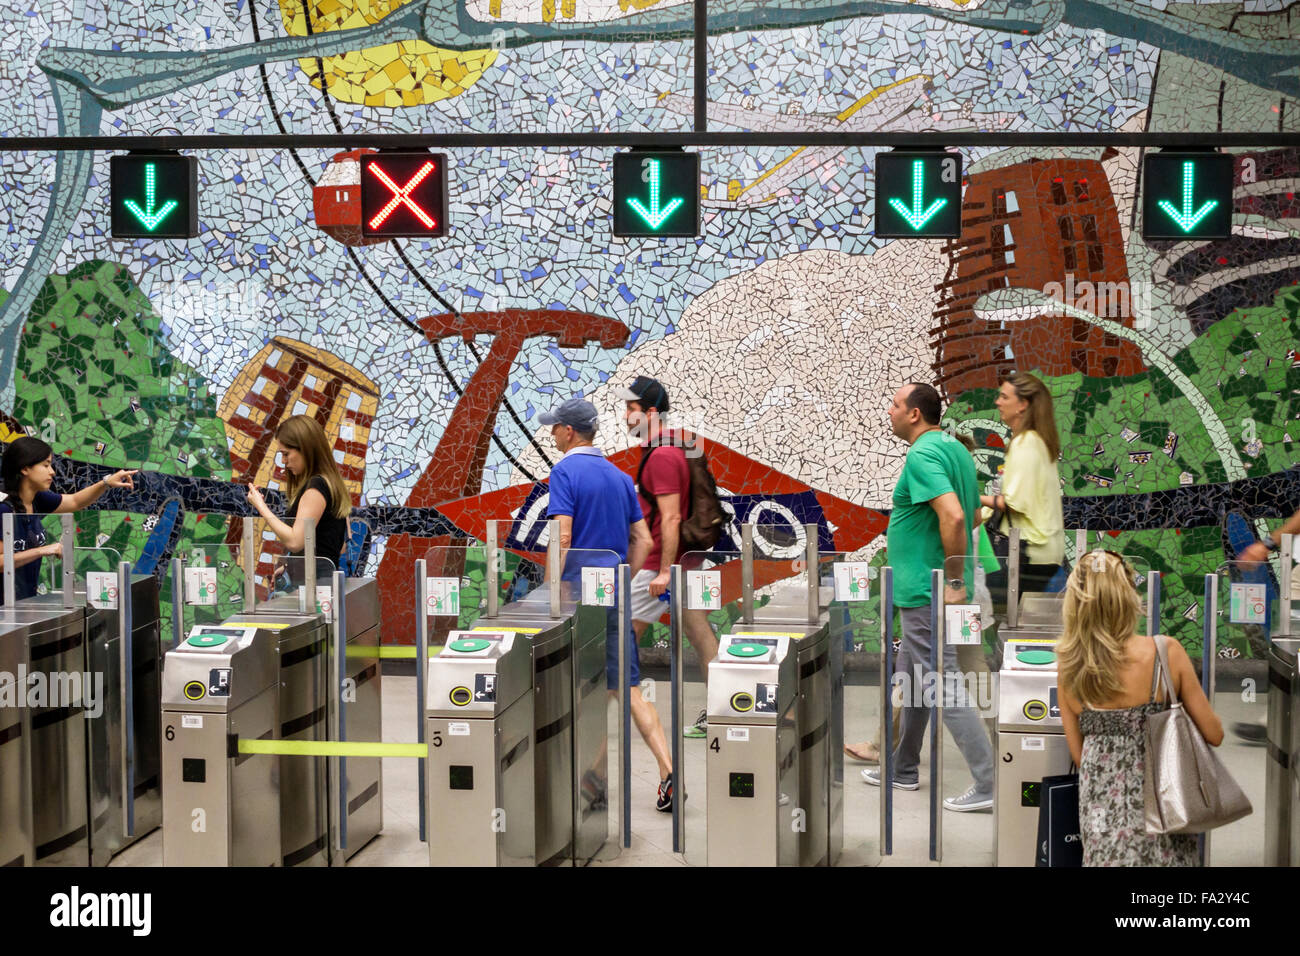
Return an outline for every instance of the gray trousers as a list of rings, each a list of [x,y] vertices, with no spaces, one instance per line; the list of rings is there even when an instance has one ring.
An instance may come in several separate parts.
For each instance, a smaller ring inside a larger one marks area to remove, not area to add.
[[[943,721],[970,768],[978,794],[991,797],[994,790],[994,754],[984,721],[974,706],[952,706],[952,701],[944,698]],[[916,674],[929,675],[931,644],[935,638],[931,631],[930,606],[900,609],[902,626],[901,644],[896,663],[896,674],[908,674],[912,685],[916,685]],[[932,707],[917,706],[914,694],[909,692],[904,698],[898,746],[895,752],[895,779],[905,782],[917,781],[920,753]],[[957,645],[942,644],[943,672],[951,674],[958,672]],[[920,687],[909,687],[910,691],[919,692]]]

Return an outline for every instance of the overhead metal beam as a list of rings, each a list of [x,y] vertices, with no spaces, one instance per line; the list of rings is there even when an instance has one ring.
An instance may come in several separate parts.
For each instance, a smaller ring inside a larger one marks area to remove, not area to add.
[[[665,132],[655,133],[628,131],[605,133],[494,133],[394,134],[389,133],[305,134],[41,137],[0,137],[0,152],[33,151],[73,151],[243,150],[391,148],[566,148],[613,149],[637,147],[785,147],[914,148],[1105,147],[1188,148],[1300,147],[1300,132],[975,132],[837,131]]]

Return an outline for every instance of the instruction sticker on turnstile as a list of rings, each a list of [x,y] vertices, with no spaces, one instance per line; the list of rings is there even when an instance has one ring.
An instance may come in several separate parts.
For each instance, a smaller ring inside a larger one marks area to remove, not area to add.
[[[181,719],[182,721],[182,728],[187,729],[202,729],[203,725],[203,717],[200,715],[194,715],[184,714]]]
[[[476,673],[475,678],[475,689],[474,700],[480,702],[496,702],[496,673]]]
[[[727,727],[727,741],[749,741],[749,728],[745,727]]]
[[[583,567],[582,572],[582,604],[587,605],[609,607],[615,606],[615,569],[602,567]]]
[[[980,604],[968,604],[966,605],[949,605],[945,606],[946,624],[946,643],[952,645],[977,645],[981,643]]]
[[[1232,583],[1230,587],[1230,623],[1264,624],[1266,619],[1267,597],[1266,584]]]
[[[778,683],[758,683],[756,687],[755,700],[753,710],[757,713],[776,713]]]
[[[186,604],[193,606],[215,606],[217,602],[217,569],[206,567],[189,567],[184,569],[185,599]]]
[[[715,610],[721,606],[721,571],[687,571],[687,609]]]
[[[459,578],[450,577],[426,578],[426,613],[433,616],[452,615],[459,615],[460,611],[459,600],[460,582]]]
[[[833,564],[834,574],[835,600],[843,602],[865,601],[869,599],[869,581],[870,565],[866,562],[837,562]]]
[[[107,609],[114,610],[118,608],[118,575],[114,572],[87,572],[86,576],[88,601],[96,609]]]
[[[448,723],[448,732],[449,736],[466,736],[470,735],[472,725],[468,722],[458,722],[454,721]]]

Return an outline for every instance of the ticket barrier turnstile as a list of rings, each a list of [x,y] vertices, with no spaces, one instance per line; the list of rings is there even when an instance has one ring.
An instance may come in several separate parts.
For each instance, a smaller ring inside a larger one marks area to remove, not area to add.
[[[1271,866],[1289,866],[1300,859],[1300,778],[1297,774],[1297,750],[1294,731],[1300,720],[1300,684],[1297,680],[1297,653],[1300,648],[1300,638],[1275,637],[1271,642],[1268,652],[1269,675],[1265,791],[1265,864]]]
[[[836,704],[832,683],[839,683],[839,732],[842,736],[842,676],[842,646],[831,647],[827,614],[821,613],[821,624],[811,625],[779,619],[769,605],[756,613],[766,620],[762,623],[733,625],[733,636],[742,638],[750,634],[761,640],[764,633],[785,632],[789,637],[794,664],[797,739],[799,745],[797,806],[806,813],[806,830],[798,834],[798,866],[833,866],[831,854],[833,844],[837,855],[843,840],[842,790],[833,795],[832,779],[839,764],[838,780],[843,781],[843,744],[831,751],[831,730]],[[832,662],[833,651],[839,651],[840,666],[836,668]],[[832,795],[840,798],[832,807]]]
[[[994,862],[996,866],[1034,866],[1042,778],[1068,773],[1071,759],[1061,720],[1057,691],[1056,637],[1023,637],[1018,633],[1006,637],[998,683],[998,711],[994,818],[995,833]]]
[[[330,740],[329,652],[333,649],[329,615],[303,608],[297,593],[274,597],[249,613],[238,614],[218,625],[195,625],[184,644],[168,654],[168,668],[191,666],[179,652],[206,653],[209,646],[226,650],[226,640],[271,647],[272,686],[275,691],[275,718],[265,730],[250,733],[247,713],[236,736],[279,740],[320,741]],[[382,829],[382,785],[378,758],[348,758],[347,769],[348,847],[340,852],[337,846],[338,811],[331,797],[331,776],[338,782],[337,757],[286,755],[251,758],[247,755],[232,758],[240,768],[251,759],[272,774],[276,841],[276,866],[342,865]],[[380,740],[381,689],[377,645],[377,587],[374,579],[346,579],[343,614],[347,644],[361,652],[346,656],[346,675],[354,681],[355,699],[347,705],[347,724],[351,739]],[[229,662],[225,680],[244,687],[261,681],[262,651],[241,655]],[[251,819],[239,806],[214,802],[208,812],[224,819],[232,846],[243,845]],[[187,814],[183,806],[169,801],[164,840],[186,846]],[[168,747],[168,779],[180,774],[186,755],[174,747]],[[203,865],[245,865],[246,852],[231,852]],[[177,698],[174,678],[164,675],[172,694],[170,705],[184,707],[205,696]],[[262,796],[259,773],[245,773]],[[218,698],[227,697],[217,676],[213,682]],[[268,833],[260,824],[252,830],[260,841]],[[226,701],[217,699],[216,706],[225,714]],[[226,791],[219,788],[210,792],[214,800]],[[249,676],[241,672],[244,667],[254,668]],[[260,704],[251,714],[263,714]],[[188,680],[184,686],[199,687]]]
[[[277,737],[281,727],[277,633],[266,628],[197,625],[184,643],[168,652],[163,678],[163,866],[282,866],[280,795],[283,782],[277,760],[232,753],[229,742],[237,738],[266,739]]]
[[[443,652],[429,662],[425,696],[425,737],[429,750],[425,787],[427,840],[430,866],[530,866],[539,861],[536,824],[533,659],[531,636],[521,632],[452,631]]]
[[[330,634],[329,619],[312,609],[301,612],[297,593],[273,597],[249,614],[234,615],[220,627],[256,629],[274,642],[278,667],[278,724],[271,738],[281,740],[320,741],[329,740],[327,692],[328,686]],[[286,755],[269,758],[266,763],[278,763],[281,866],[327,866],[330,861],[330,814],[328,757]]]
[[[88,865],[86,778],[86,736],[83,687],[56,680],[60,699],[52,700],[50,676],[85,674],[85,616],[82,608],[15,608],[7,605],[0,617],[0,668],[15,678],[4,691],[15,700],[0,707],[0,865]],[[28,675],[43,674],[45,699],[29,697]],[[29,700],[40,705],[26,706]]]
[[[761,855],[786,865],[813,866],[835,865],[843,846],[843,643],[831,640],[828,611],[834,589],[820,586],[817,526],[805,526],[803,567],[808,569],[806,590],[776,592],[762,608],[754,600],[754,526],[742,525],[742,619],[732,625],[732,633],[723,641],[782,642],[782,654],[791,659],[793,713],[788,729],[780,718],[760,712],[749,717],[777,729],[757,735],[768,747],[782,748],[786,730],[794,734],[795,751],[789,756],[784,749],[775,764],[781,778],[794,767],[796,785],[776,792],[804,817],[794,829],[794,857],[787,860],[782,844],[754,850]],[[712,731],[715,709],[722,724],[743,714],[732,706],[732,696],[743,688],[718,697],[714,690],[714,666],[728,687],[747,674],[735,653],[723,654],[721,643],[718,655],[709,666],[707,699],[710,730],[706,762],[709,865],[720,865],[713,857],[713,824],[732,802],[729,776],[721,779],[714,774],[721,754],[712,747],[716,739],[720,749],[728,745],[723,734]],[[739,675],[731,672],[737,665],[743,669]],[[754,647],[776,645],[754,643]]]
[[[595,857],[608,837],[608,808],[603,793],[584,792],[582,777],[603,761],[607,735],[608,704],[605,691],[607,613],[604,608],[580,604],[565,596],[558,601],[559,621],[550,616],[549,589],[543,588],[522,600],[502,606],[496,616],[479,619],[478,629],[522,628],[533,632],[535,726],[537,730],[537,788],[544,801],[538,807],[538,842],[539,862],[562,852],[565,841],[571,843],[569,854],[575,865],[585,865]],[[568,652],[554,642],[560,625],[567,630]],[[567,824],[564,806],[569,806]]]
[[[75,659],[51,665],[50,671],[74,672],[79,669],[93,679],[102,674],[100,715],[84,720],[85,746],[85,769],[71,767],[69,779],[85,776],[87,806],[87,858],[72,865],[105,866],[113,856],[161,826],[161,765],[159,711],[162,661],[158,580],[152,575],[130,574],[127,610],[92,607],[83,588],[75,591],[73,599],[84,616],[84,663],[76,669]],[[122,624],[131,620],[131,668],[132,754],[127,755],[125,685],[122,679]],[[21,600],[16,606],[62,611],[64,602],[63,594],[54,592]],[[128,761],[133,764],[133,833],[128,837],[123,814]],[[41,793],[66,791],[48,777],[35,793],[36,803],[44,803]]]
[[[345,636],[345,676],[354,695],[347,704],[344,716],[346,737],[350,740],[382,741],[382,678],[379,654],[379,595],[377,578],[346,578],[342,619]],[[332,756],[329,760],[331,779],[339,776],[341,766],[346,769],[347,792],[345,803],[347,816],[346,847],[341,851],[342,862],[349,860],[383,829],[383,799],[381,757],[348,757],[342,766],[339,758]],[[331,804],[332,818],[342,812]],[[334,838],[330,844],[332,853],[340,842]],[[331,829],[337,829],[336,818]]]
[[[1300,676],[1297,672],[1297,656],[1300,652],[1300,641],[1288,639],[1292,676],[1291,692],[1289,696],[1291,705],[1290,724],[1293,736],[1289,756],[1291,776],[1290,811],[1289,815],[1290,843],[1289,863],[1300,860],[1300,749],[1294,742],[1295,727],[1300,726]],[[1295,630],[1294,620],[1291,628]]]
[[[291,589],[258,602],[253,561],[245,561],[243,610],[218,625],[197,625],[189,637],[252,630],[265,633],[275,650],[278,719],[268,740],[323,742],[336,739],[338,729],[350,740],[381,740],[381,684],[378,643],[378,592],[376,580],[319,573],[332,564],[314,558],[315,526],[309,523],[304,542],[305,556],[288,558],[286,570]],[[318,755],[280,754],[258,759],[276,769],[281,866],[342,865],[382,829],[382,781],[378,757],[327,757]],[[253,519],[245,518],[242,554],[255,554]],[[173,562],[174,601],[180,602],[181,561]],[[337,691],[350,678],[345,713],[340,714],[343,694]],[[340,807],[346,807],[346,841],[340,827]],[[180,818],[164,821],[165,830],[186,825]],[[347,786],[344,800],[337,794],[346,768]],[[344,634],[343,654],[334,639],[336,628]]]
[[[709,664],[707,717],[711,744],[706,754],[708,862],[712,866],[797,866],[800,862],[800,838],[793,816],[798,809],[802,766],[798,714],[799,691],[797,654],[790,638],[736,635],[722,636],[717,657]]]
[[[24,698],[11,725],[9,740],[17,741],[0,763],[18,762],[19,771],[0,785],[0,828],[10,835],[3,842],[19,849],[8,858],[29,865],[106,865],[111,856],[155,829],[161,822],[158,709],[160,656],[158,586],[153,576],[129,574],[129,565],[113,560],[112,591],[125,590],[114,609],[92,607],[83,585],[78,590],[73,559],[63,561],[62,590],[14,601],[12,569],[5,572],[6,607],[2,619],[9,624],[6,656],[22,666],[24,676],[12,689]],[[65,514],[61,540],[65,555],[75,554],[75,520]],[[12,516],[4,516],[5,551],[12,551]],[[121,669],[126,657],[132,659],[129,671]],[[131,639],[122,640],[128,626]]]

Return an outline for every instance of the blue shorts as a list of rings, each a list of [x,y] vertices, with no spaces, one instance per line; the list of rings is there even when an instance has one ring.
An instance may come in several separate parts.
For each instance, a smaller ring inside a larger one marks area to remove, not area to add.
[[[606,608],[607,622],[606,645],[606,664],[607,690],[616,691],[620,688],[618,669],[618,646],[616,642],[616,636],[618,629],[618,621],[617,608]],[[633,632],[629,626],[625,648],[630,673],[629,686],[638,686],[640,682],[639,667],[639,655]]]

